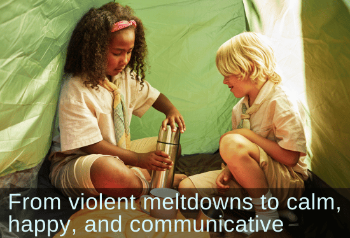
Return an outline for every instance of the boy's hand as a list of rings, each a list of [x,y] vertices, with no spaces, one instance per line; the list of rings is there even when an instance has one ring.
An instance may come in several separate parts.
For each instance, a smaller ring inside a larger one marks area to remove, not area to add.
[[[164,171],[172,168],[173,164],[172,160],[169,159],[169,155],[162,151],[152,151],[154,152],[143,153],[139,153],[138,156],[138,162],[136,166],[142,168],[144,168],[150,170]]]
[[[166,115],[166,119],[162,122],[162,126],[163,130],[167,130],[166,129],[167,124],[169,124],[174,132],[177,130],[176,126],[176,122],[177,124],[181,133],[185,133],[184,132],[186,129],[185,123],[183,118],[179,111],[175,108],[171,109]]]
[[[222,171],[218,176],[216,180],[217,188],[219,193],[222,194],[223,194],[228,191],[229,187],[230,189],[229,185],[227,185],[229,181],[233,179],[233,175],[232,174],[228,168],[227,166],[226,168],[222,170]]]

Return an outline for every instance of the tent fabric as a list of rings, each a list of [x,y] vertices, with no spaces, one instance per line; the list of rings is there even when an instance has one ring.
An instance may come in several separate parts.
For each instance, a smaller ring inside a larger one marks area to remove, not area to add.
[[[264,1],[252,0],[222,0],[219,5],[212,1],[185,1],[173,0],[162,3],[155,1],[128,0],[120,3],[131,5],[147,27],[147,42],[149,46],[149,63],[151,67],[147,75],[147,80],[171,99],[185,117],[188,130],[181,138],[184,157],[180,164],[182,173],[202,172],[210,167],[220,167],[219,154],[199,156],[193,154],[214,152],[217,148],[219,136],[230,128],[231,108],[237,101],[222,84],[222,79],[215,67],[215,52],[222,43],[234,35],[247,29],[265,34],[272,40],[285,86],[292,91],[301,102],[306,115],[310,169],[331,186],[337,188],[350,188],[350,179],[347,175],[350,165],[350,152],[348,148],[350,131],[349,121],[350,31],[350,0],[268,0]],[[99,0],[31,1],[20,1],[3,0],[0,4],[1,53],[0,58],[0,188],[2,179],[13,177],[22,183],[29,177],[20,174],[35,175],[50,147],[55,113],[61,81],[65,51],[70,34],[77,20],[92,6],[98,7],[107,2]],[[301,222],[311,222],[312,226],[304,227],[303,234],[310,234],[311,228],[324,235],[326,230],[343,230],[349,219],[336,220],[335,210],[325,214],[322,210],[309,212]],[[151,109],[142,119],[134,118],[131,130],[133,139],[157,135],[163,115]],[[62,209],[49,212],[34,212],[29,215],[33,218],[45,217],[45,220],[60,216],[67,220],[73,211]],[[45,189],[38,191],[47,196],[57,195],[48,180],[48,160],[42,170],[46,175],[38,181],[45,183]],[[16,237],[8,231],[6,211],[2,210],[5,215],[0,223],[0,234]],[[337,199],[341,207],[342,214],[349,214],[349,206],[344,205],[347,201]],[[202,164],[191,170],[188,160]],[[248,25],[245,19],[244,9],[247,15]],[[347,190],[338,190],[346,195]],[[20,183],[10,185],[27,186]],[[332,194],[324,197],[337,197]]]
[[[245,30],[245,21],[243,4],[240,0],[221,1],[221,5],[209,0],[201,1],[181,1],[175,0],[166,2],[134,0],[136,1],[119,1],[124,5],[128,5],[134,9],[137,16],[141,18],[146,28],[146,38],[149,49],[149,69],[146,79],[169,98],[184,116],[188,128],[181,141],[184,154],[213,152],[217,149],[219,136],[226,131],[230,124],[230,110],[236,99],[221,85],[222,79],[215,67],[215,53],[220,44],[232,36]],[[1,28],[0,87],[0,176],[34,167],[44,158],[50,147],[53,128],[53,119],[55,114],[65,57],[65,52],[70,35],[78,19],[92,6],[99,7],[108,1],[77,1],[79,0],[32,2],[23,1],[17,2],[8,0],[1,3]],[[132,139],[157,135],[164,115],[151,109],[142,119],[134,118],[131,127]]]
[[[311,164],[312,171],[331,186],[341,188],[350,188],[350,180],[348,174],[350,170],[350,152],[349,148],[350,134],[350,96],[350,11],[350,2],[339,0],[330,1],[324,0],[318,1],[312,0],[310,1],[303,1],[301,13],[305,65],[306,93],[310,111],[312,134],[311,150],[313,157]],[[350,194],[347,195],[350,200]]]
[[[220,1],[220,5],[211,0],[195,1],[184,1],[174,0],[163,3],[156,1],[129,0],[120,2],[131,6],[147,28],[146,37],[149,48],[149,68],[146,79],[169,98],[181,112],[186,120],[187,130],[181,137],[183,155],[213,152],[218,148],[218,137],[230,128],[230,109],[237,101],[222,84],[222,78],[215,68],[215,53],[218,47],[229,38],[247,29],[244,10],[247,15],[249,30],[265,33],[274,43],[279,66],[283,73],[284,83],[301,101],[307,115],[309,146],[309,168],[333,187],[350,187],[350,181],[347,175],[350,165],[350,153],[347,147],[349,139],[349,67],[350,49],[349,16],[350,2],[346,0],[312,0],[308,1],[280,0],[257,1],[249,0]],[[33,168],[41,162],[50,148],[54,118],[60,87],[66,47],[72,30],[76,22],[91,6],[99,7],[108,1],[87,1],[69,0],[56,2],[48,1],[18,1],[4,0],[0,5],[1,54],[0,59],[0,176]],[[152,109],[141,119],[133,118],[131,127],[132,139],[150,136],[156,136],[164,116],[160,113]]]
[[[230,128],[231,114],[230,110],[237,100],[230,93],[222,83],[223,78],[216,69],[215,62],[215,54],[220,45],[233,36],[245,30],[245,15],[242,1],[234,0],[217,2],[209,0],[197,1],[173,1],[162,3],[158,1],[134,1],[130,3],[147,28],[146,38],[149,48],[149,61],[150,69],[146,79],[155,87],[167,96],[183,115],[186,124],[187,130],[181,137],[182,153],[186,155],[198,153],[211,153],[217,150],[219,137]],[[141,118],[132,118],[131,129],[132,140],[150,136],[157,136],[161,123],[165,118],[163,114],[152,109]]]
[[[63,1],[58,2],[46,1],[16,1],[6,0],[1,2],[0,7],[1,15],[0,20],[1,42],[0,49],[1,53],[0,60],[0,176],[34,167],[41,162],[49,150],[51,142],[53,120],[56,109],[65,55],[65,49],[75,22],[92,6],[101,5],[107,1]]]
[[[300,101],[305,111],[306,117],[309,158],[308,163],[311,170],[332,187],[341,188],[350,188],[350,183],[348,173],[350,166],[350,152],[348,148],[350,136],[349,116],[350,72],[349,66],[350,58],[350,16],[349,12],[350,2],[339,0],[320,0],[298,1],[278,0],[260,1],[244,0],[248,20],[251,31],[260,32],[269,37],[274,44],[278,65],[283,75],[284,84]]]

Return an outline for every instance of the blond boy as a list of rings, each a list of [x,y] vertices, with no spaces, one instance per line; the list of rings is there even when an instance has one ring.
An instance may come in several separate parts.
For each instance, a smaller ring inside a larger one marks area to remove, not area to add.
[[[216,58],[216,64],[219,71],[224,77],[224,82],[236,98],[243,98],[233,107],[232,116],[232,130],[221,136],[219,146],[220,154],[227,165],[224,169],[192,176],[182,181],[179,186],[179,191],[187,197],[193,196],[197,191],[200,197],[213,197],[218,195],[240,197],[251,196],[256,214],[255,221],[259,220],[266,224],[279,218],[277,210],[268,208],[267,202],[272,196],[278,198],[280,210],[286,208],[288,197],[300,197],[304,187],[304,182],[307,178],[307,167],[303,161],[306,154],[306,143],[302,120],[293,100],[288,96],[280,85],[281,77],[275,72],[276,64],[274,52],[262,35],[250,32],[246,32],[238,35],[225,42],[218,50]],[[230,188],[244,188],[242,189],[228,189]],[[191,190],[186,188],[197,188]],[[259,225],[259,230],[263,229]],[[266,199],[262,200],[263,195]]]

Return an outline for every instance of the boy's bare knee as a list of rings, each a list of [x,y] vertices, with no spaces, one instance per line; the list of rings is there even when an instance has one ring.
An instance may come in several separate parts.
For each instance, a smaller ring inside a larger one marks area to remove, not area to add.
[[[238,134],[227,134],[221,139],[219,148],[221,157],[223,158],[226,163],[227,161],[225,160],[231,160],[238,156],[238,154],[243,152],[246,147],[247,143],[248,140],[243,136]]]
[[[187,188],[195,188],[194,184],[192,183],[191,179],[187,178],[183,180],[180,182],[178,189],[179,187],[179,189],[182,188],[180,189]]]
[[[224,136],[221,140],[220,145],[220,154],[222,158],[227,164],[227,165],[231,166],[231,169],[240,169],[243,165],[244,167],[247,160],[256,160],[259,164],[260,158],[260,153],[257,145],[253,143],[249,140],[243,136],[238,134],[229,134]]]
[[[193,197],[194,197],[197,192],[197,191],[191,179],[187,178],[183,180],[179,183],[178,190],[179,191],[182,196],[183,194],[186,198]]]
[[[220,149],[226,150],[239,149],[244,147],[247,141],[247,139],[243,136],[239,134],[228,134],[223,137],[222,138],[220,142]]]

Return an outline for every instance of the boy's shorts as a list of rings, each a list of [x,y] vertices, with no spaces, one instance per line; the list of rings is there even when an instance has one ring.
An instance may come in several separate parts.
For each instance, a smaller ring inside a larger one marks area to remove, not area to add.
[[[64,195],[68,197],[72,197],[87,196],[98,196],[99,194],[94,187],[90,175],[90,170],[92,165],[98,158],[111,155],[94,154],[86,155],[73,155],[66,157],[62,158],[61,153],[57,153],[52,155],[51,159],[50,178],[52,185],[59,189]],[[139,153],[145,153],[156,150],[157,137],[150,137],[146,138],[132,141],[130,146],[130,150]],[[137,167],[133,167],[134,172],[138,173],[139,176],[143,177],[142,173]],[[122,160],[121,160],[116,156],[114,157],[120,161],[124,164]]]
[[[273,196],[277,198],[279,202],[279,209],[286,209],[288,198],[293,197],[297,199],[301,197],[304,190],[304,182],[301,176],[289,167],[282,164],[268,156],[264,150],[258,146],[260,153],[260,166],[266,177],[268,185]],[[228,197],[237,197],[241,199],[250,195],[233,179],[227,184],[231,187],[226,193],[219,193],[217,189],[216,180],[222,170],[216,170],[194,175],[189,177],[199,193],[202,197],[215,197],[219,196]],[[291,199],[292,204],[295,199]]]

